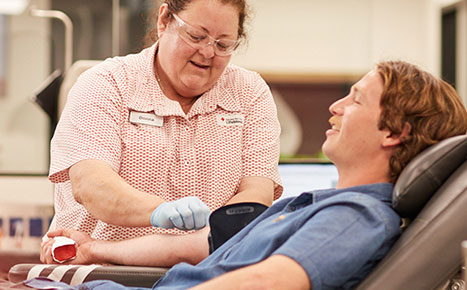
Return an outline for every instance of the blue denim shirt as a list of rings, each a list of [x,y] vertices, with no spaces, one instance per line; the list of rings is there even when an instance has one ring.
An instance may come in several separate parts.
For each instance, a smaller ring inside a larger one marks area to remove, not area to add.
[[[233,270],[257,263],[272,255],[278,254],[288,256],[300,264],[307,273],[313,290],[328,289],[351,289],[357,285],[386,254],[400,234],[400,219],[391,207],[391,201],[393,188],[392,184],[381,183],[342,189],[319,190],[301,194],[300,196],[279,201],[199,264],[194,266],[184,263],[176,265],[159,281],[154,285],[154,289],[186,289]],[[112,282],[95,281],[84,284],[89,289],[124,289]]]

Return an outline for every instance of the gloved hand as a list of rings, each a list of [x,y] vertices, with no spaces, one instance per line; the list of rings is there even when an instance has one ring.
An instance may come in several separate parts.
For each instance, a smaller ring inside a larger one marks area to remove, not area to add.
[[[208,225],[208,221],[210,213],[211,212],[208,206],[197,197],[189,196],[174,201],[162,203],[153,212],[151,216],[151,224],[156,227],[160,227],[166,229],[177,228],[181,230],[197,230],[203,228]]]

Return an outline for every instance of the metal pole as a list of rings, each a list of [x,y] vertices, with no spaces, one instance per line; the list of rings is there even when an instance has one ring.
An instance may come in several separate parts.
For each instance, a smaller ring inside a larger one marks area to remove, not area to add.
[[[119,55],[120,33],[120,1],[118,0],[113,0],[112,7],[112,56],[116,56]]]
[[[46,10],[36,9],[35,7],[31,7],[30,12],[32,16],[47,18],[54,18],[62,21],[65,27],[65,60],[64,75],[72,65],[73,57],[73,25],[71,20],[66,14],[61,11],[55,10]]]
[[[461,243],[464,266],[463,269],[464,275],[463,280],[464,278],[464,283],[467,283],[467,240],[465,240]]]

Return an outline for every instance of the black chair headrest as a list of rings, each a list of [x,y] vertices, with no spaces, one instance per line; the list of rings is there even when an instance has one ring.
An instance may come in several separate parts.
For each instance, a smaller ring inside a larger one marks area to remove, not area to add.
[[[434,194],[455,170],[465,162],[467,154],[467,135],[459,135],[444,140],[427,148],[414,158],[404,169],[396,182],[393,194],[393,206],[402,218],[414,218],[421,210]]]

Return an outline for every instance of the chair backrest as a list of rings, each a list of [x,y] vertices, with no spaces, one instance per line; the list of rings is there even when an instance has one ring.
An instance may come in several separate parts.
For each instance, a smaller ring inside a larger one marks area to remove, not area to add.
[[[69,91],[74,84],[78,78],[83,72],[97,64],[103,62],[99,60],[78,60],[72,65],[66,73],[61,84],[58,97],[58,109],[57,107],[58,115],[58,120],[65,105]]]
[[[402,235],[388,254],[373,271],[356,289],[360,290],[379,289],[384,290],[401,289],[422,290],[437,289],[458,271],[462,263],[462,258],[460,249],[462,241],[467,239],[467,161],[467,134],[450,138],[432,146],[414,158],[402,173],[395,187],[393,204],[402,217],[414,218]]]
[[[401,217],[412,219],[418,214],[429,200],[457,168],[458,168],[465,162],[467,153],[467,135],[459,135],[442,141],[428,148],[411,161],[402,172],[395,186],[393,198],[393,206]]]

